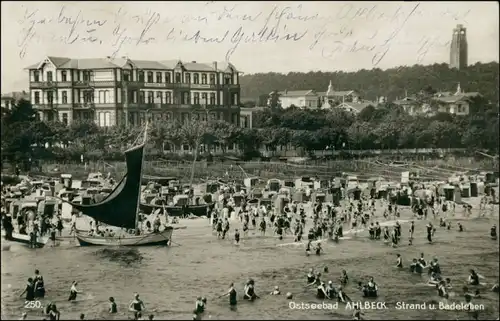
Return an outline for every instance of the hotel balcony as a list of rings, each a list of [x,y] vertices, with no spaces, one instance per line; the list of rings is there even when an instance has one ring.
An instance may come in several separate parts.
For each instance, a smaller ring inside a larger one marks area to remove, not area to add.
[[[37,82],[32,82],[30,83],[30,87],[34,88],[45,89],[55,88],[57,87],[57,83],[52,81],[41,81]]]
[[[98,105],[92,102],[86,102],[84,103],[75,103],[73,104],[73,108],[78,109],[93,109]],[[106,105],[113,105],[114,107],[114,104],[103,104]]]
[[[34,103],[33,105],[34,109],[39,110],[53,110],[57,109],[58,105],[57,103]]]
[[[53,82],[55,81],[49,82],[46,81],[42,82],[30,82],[30,88],[37,89],[63,88],[85,88],[98,87],[103,88],[108,87],[115,87],[116,83],[113,81],[99,81],[84,80],[80,81],[67,81]]]
[[[159,83],[153,82],[131,81],[122,81],[118,83],[122,88],[126,87],[131,88],[137,88],[160,89],[188,89],[211,90],[215,90],[223,88],[223,86],[229,86],[236,89],[240,87],[239,85],[229,85],[207,84],[180,83]]]
[[[195,111],[211,110],[216,109],[223,110],[229,109],[238,109],[240,106],[233,105],[229,106],[217,105],[208,105],[194,104],[162,103],[126,103],[123,104],[125,108],[147,110],[149,109],[153,110],[157,110],[180,109],[187,109]]]
[[[240,85],[238,84],[223,84],[225,85],[220,86],[224,88],[235,89],[239,89],[240,87]]]

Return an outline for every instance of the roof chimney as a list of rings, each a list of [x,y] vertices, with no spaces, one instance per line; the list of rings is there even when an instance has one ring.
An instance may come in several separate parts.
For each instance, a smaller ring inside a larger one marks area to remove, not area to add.
[[[191,61],[192,63],[196,63],[196,61]]]
[[[213,63],[213,69],[216,70],[217,70],[217,63],[215,60]]]

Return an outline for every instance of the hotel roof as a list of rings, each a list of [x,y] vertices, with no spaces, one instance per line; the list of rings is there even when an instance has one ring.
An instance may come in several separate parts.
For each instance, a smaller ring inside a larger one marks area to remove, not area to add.
[[[116,58],[111,57],[99,58],[73,58],[49,56],[42,61],[24,68],[27,69],[39,69],[45,63],[51,62],[57,69],[87,69],[91,70],[100,69],[112,69],[116,68],[125,69],[166,70],[173,69],[178,66],[188,71],[204,71],[208,72],[213,71],[223,72],[238,71],[230,62],[199,63],[194,61],[190,62],[183,62],[179,60],[152,61],[148,60],[133,60],[126,57]]]

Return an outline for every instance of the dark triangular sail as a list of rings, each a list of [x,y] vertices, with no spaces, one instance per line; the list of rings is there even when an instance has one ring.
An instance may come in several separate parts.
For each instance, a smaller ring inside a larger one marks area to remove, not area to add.
[[[98,221],[109,225],[131,229],[136,228],[136,218],[139,199],[139,195],[141,187],[142,163],[144,148],[144,143],[125,152],[126,159],[127,173],[112,192],[100,203],[87,205],[76,204],[69,202],[74,208],[80,211],[84,214]]]

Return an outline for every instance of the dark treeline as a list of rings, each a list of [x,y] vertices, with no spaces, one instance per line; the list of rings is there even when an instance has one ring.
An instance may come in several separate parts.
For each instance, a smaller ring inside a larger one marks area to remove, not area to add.
[[[378,149],[448,148],[457,148],[484,149],[497,153],[499,141],[499,127],[498,108],[489,105],[486,111],[477,112],[467,116],[458,116],[440,113],[431,117],[421,116],[410,116],[397,106],[390,104],[377,107],[369,106],[356,115],[341,110],[327,111],[323,110],[281,109],[270,109],[259,112],[255,117],[255,122],[265,134],[263,138],[264,143],[278,141],[281,146],[289,144],[309,150],[319,150],[328,148],[357,150]]]
[[[223,121],[179,123],[175,122],[165,122],[153,123],[149,132],[149,144],[151,148],[148,153],[150,159],[160,156],[164,158],[177,157],[173,152],[165,154],[164,145],[172,146],[166,150],[178,149],[182,145],[188,145],[190,149],[200,147],[200,158],[207,157],[207,153],[216,146],[225,154],[236,153],[246,158],[258,156],[261,150],[275,151],[279,148],[291,148],[303,151],[305,155],[314,150],[343,150],[438,148],[467,148],[472,152],[478,149],[487,150],[493,153],[498,153],[499,127],[498,108],[488,105],[482,108],[475,106],[474,110],[483,110],[467,116],[457,116],[446,114],[438,114],[431,117],[411,116],[396,106],[389,104],[376,107],[369,106],[357,115],[340,110],[306,110],[291,108],[285,110],[269,108],[254,115],[254,128],[240,128]],[[58,122],[43,122],[36,119],[36,113],[28,101],[21,100],[7,114],[2,116],[2,158],[12,162],[21,162],[29,159],[80,160],[81,154],[87,159],[123,160],[122,150],[131,146],[142,129],[138,127],[120,127],[100,128],[93,122],[75,122],[68,126]]]
[[[459,82],[463,90],[467,92],[479,92],[496,106],[499,100],[499,65],[496,61],[489,63],[477,63],[462,70],[450,69],[447,64],[437,64],[425,66],[419,65],[408,67],[400,67],[384,70],[376,68],[369,70],[362,69],[356,72],[320,72],[322,71],[304,73],[298,72],[291,72],[287,74],[275,73],[262,73],[245,75],[240,78],[243,100],[254,100],[259,106],[265,102],[265,96],[274,90],[306,90],[313,89],[317,91],[326,91],[331,79],[334,90],[357,90],[365,100],[374,100],[380,96],[386,96],[390,102],[398,97],[403,98],[406,90],[409,95],[417,93],[423,88],[429,86],[438,91],[455,91]]]

